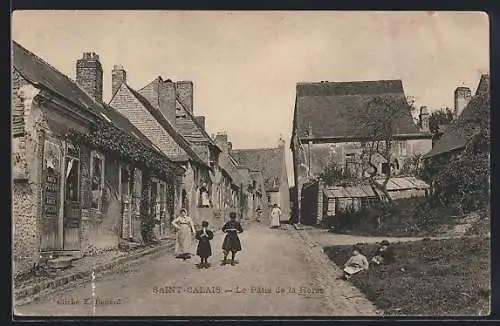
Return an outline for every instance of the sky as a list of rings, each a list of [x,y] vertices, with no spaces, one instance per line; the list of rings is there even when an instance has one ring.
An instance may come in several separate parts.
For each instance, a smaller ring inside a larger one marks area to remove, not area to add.
[[[98,54],[104,70],[104,100],[109,102],[111,94],[111,71],[114,64],[122,64],[127,72],[127,82],[132,88],[140,89],[158,76],[175,80],[191,80],[194,84],[194,114],[206,116],[206,127],[209,134],[225,130],[234,148],[276,147],[281,136],[286,142],[289,183],[293,186],[293,170],[291,153],[288,149],[291,135],[296,83],[301,82],[401,79],[407,96],[414,98],[416,107],[428,106],[431,110],[442,107],[453,107],[453,92],[457,86],[466,86],[475,91],[481,74],[489,72],[489,17],[483,12],[420,12],[242,11],[231,12],[217,11],[15,11],[12,17],[12,38],[74,80],[76,60],[82,57],[82,52],[94,52]]]

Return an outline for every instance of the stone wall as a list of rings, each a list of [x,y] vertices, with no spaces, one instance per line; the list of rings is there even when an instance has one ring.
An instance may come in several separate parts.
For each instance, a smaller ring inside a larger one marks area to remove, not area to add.
[[[40,112],[35,96],[39,92],[34,88],[14,70],[13,74],[12,97],[12,111],[16,110],[23,117],[22,122],[26,134],[13,140],[12,155],[13,180],[12,203],[12,225],[13,229],[12,250],[12,258],[14,275],[28,271],[39,259],[41,224],[40,218],[41,214],[41,173],[43,158],[44,132],[37,132],[36,119]]]
[[[110,105],[123,115],[151,141],[167,155],[180,155],[185,154],[184,150],[179,146],[173,138],[163,127],[135,97],[131,94],[129,89],[124,85],[122,85],[111,101]]]

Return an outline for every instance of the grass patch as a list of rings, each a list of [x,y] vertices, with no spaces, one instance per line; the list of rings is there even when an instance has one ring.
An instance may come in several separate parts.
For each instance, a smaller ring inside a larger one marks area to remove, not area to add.
[[[427,237],[438,236],[452,229],[455,225],[459,224],[460,219],[474,212],[465,213],[460,210],[459,206],[452,204],[445,206],[426,197],[416,197],[404,199],[395,200],[388,204],[379,204],[364,208],[357,212],[346,212],[340,213],[333,217],[327,218],[327,226],[333,226],[334,232],[365,236],[406,237],[406,236],[423,237]],[[486,222],[479,225],[473,232],[474,235],[483,235],[487,233],[489,227]],[[489,218],[490,212],[489,207],[484,207],[475,212],[485,216],[485,218]],[[377,217],[380,217],[380,226],[377,222]]]
[[[490,313],[490,238],[461,238],[463,239],[427,240],[405,243],[395,243],[391,245],[396,259],[392,264],[379,266],[371,265],[368,271],[355,275],[350,281],[366,295],[376,306],[385,311],[386,315],[440,316],[475,315],[485,315]],[[330,259],[338,265],[343,266],[352,251],[352,246],[331,246],[324,249]],[[370,259],[376,251],[378,244],[357,244],[360,251]]]

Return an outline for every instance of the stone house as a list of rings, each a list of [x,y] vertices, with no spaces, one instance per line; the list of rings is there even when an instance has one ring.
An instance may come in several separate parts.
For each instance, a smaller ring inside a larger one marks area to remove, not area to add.
[[[182,173],[182,169],[157,150],[151,142],[125,118],[102,103],[102,71],[97,54],[84,53],[83,58],[77,61],[75,82],[17,43],[13,41],[12,96],[13,238],[12,245],[14,273],[27,272],[45,256],[54,255],[82,255],[104,249],[115,248],[121,240],[141,240],[140,216],[146,211],[154,209],[150,204],[152,195],[149,176],[156,175],[157,180],[164,185],[171,183],[175,176]],[[155,169],[140,157],[151,157],[158,165]],[[120,151],[119,146],[126,146],[128,151]],[[142,209],[137,205],[130,205],[135,200],[136,204],[143,203]],[[126,194],[133,194],[132,201]]]
[[[288,221],[290,218],[290,197],[285,158],[284,140],[280,139],[278,146],[274,148],[240,149],[233,149],[231,153],[241,167],[245,167],[251,171],[261,173],[264,181],[265,200],[261,200],[261,207],[269,212],[269,208],[276,203],[282,209],[282,221]]]
[[[126,72],[121,66],[115,66],[112,74],[114,91],[109,105],[122,114],[145,135],[154,144],[167,156],[185,169],[185,173],[176,184],[174,209],[169,219],[172,219],[178,214],[181,208],[186,208],[189,214],[194,220],[196,224],[200,224],[203,217],[200,213],[198,201],[199,195],[199,189],[203,183],[209,181],[213,170],[210,162],[216,161],[217,150],[212,144],[208,144],[204,147],[194,145],[176,129],[178,102],[192,103],[192,87],[190,92],[186,91],[184,83],[180,84],[175,83],[170,80],[163,80],[160,76],[138,91],[127,85]]]
[[[227,132],[220,132],[215,135],[214,140],[217,145],[222,151],[219,157],[219,177],[217,180],[217,192],[219,196],[216,200],[219,204],[220,210],[226,215],[230,212],[236,212],[240,218],[246,218],[245,214],[247,203],[243,202],[247,197],[245,186],[247,182],[243,177],[238,169],[238,165],[231,153],[232,142],[228,142]]]
[[[457,156],[463,151],[482,125],[489,125],[490,111],[490,96],[489,75],[485,74],[481,77],[475,93],[472,97],[463,99],[461,101],[455,100],[455,102],[464,105],[464,109],[460,106],[454,110],[460,115],[447,125],[442,135],[430,151],[424,155],[424,159],[428,162],[434,163],[436,171],[449,162],[452,158]],[[463,91],[459,94],[470,94],[470,92]]]
[[[391,175],[398,173],[406,158],[418,153],[426,153],[432,147],[432,135],[429,131],[428,124],[429,114],[425,106],[420,109],[419,124],[414,122],[404,92],[401,80],[380,80],[378,81],[329,82],[297,83],[291,144],[293,159],[294,177],[297,194],[293,196],[296,201],[294,215],[300,219],[303,214],[303,187],[317,180],[327,166],[333,162],[344,171],[361,180],[367,173],[369,166],[362,158],[362,154],[373,139],[366,134],[363,124],[368,114],[375,116],[383,112],[374,100],[378,99],[389,101],[402,109],[390,117],[392,133],[391,162],[387,162],[381,155],[373,155],[371,165],[376,167],[376,171],[368,171],[380,176],[385,175],[390,168]],[[312,197],[319,196],[312,193]]]

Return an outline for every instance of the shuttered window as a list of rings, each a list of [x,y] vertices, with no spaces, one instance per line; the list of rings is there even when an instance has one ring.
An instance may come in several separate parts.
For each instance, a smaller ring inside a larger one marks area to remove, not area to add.
[[[16,107],[15,105],[13,106],[12,117],[11,125],[12,129],[12,136],[15,137],[19,137],[24,135],[24,116],[23,107]]]

